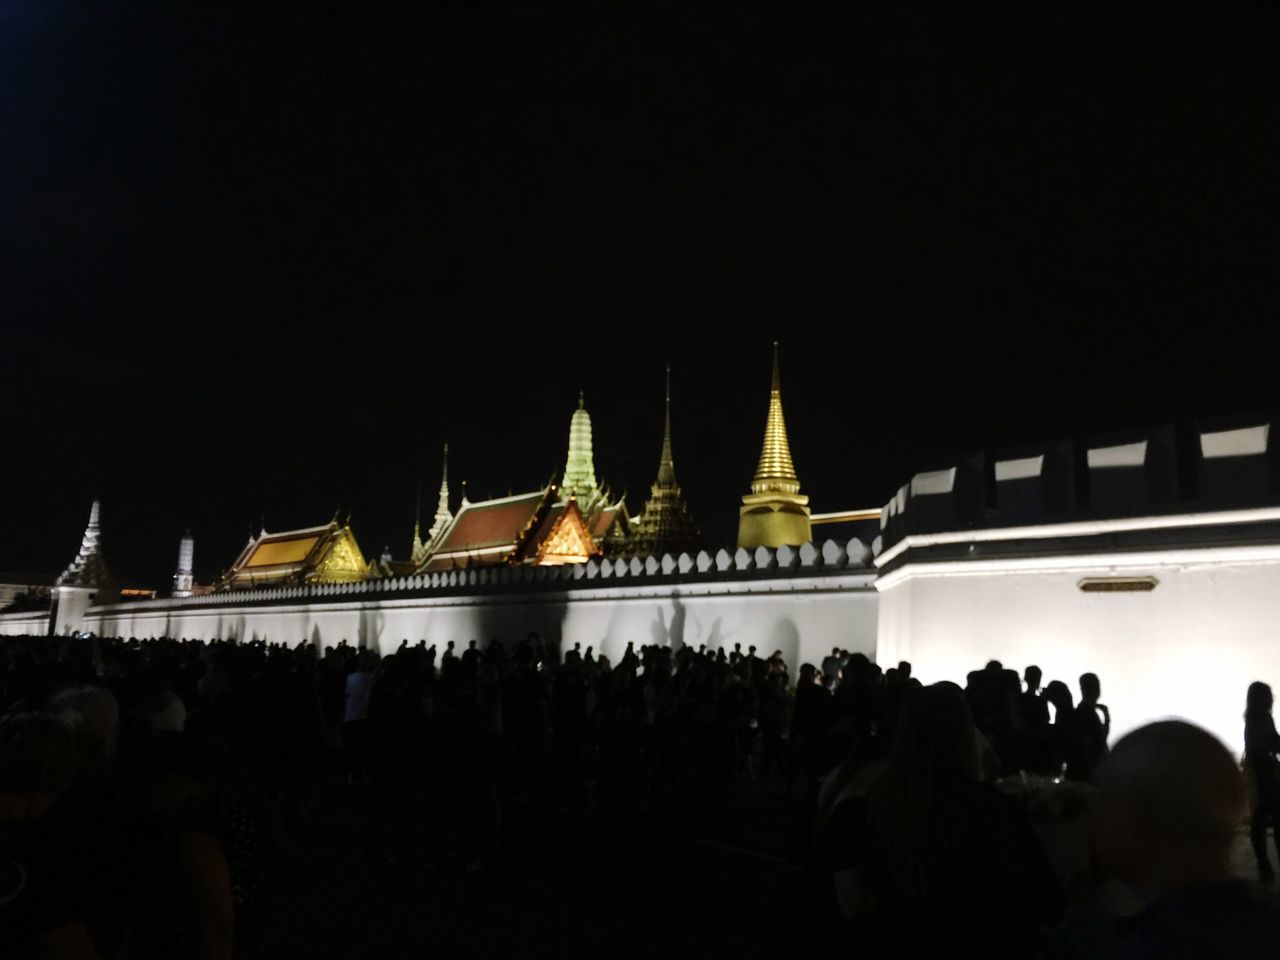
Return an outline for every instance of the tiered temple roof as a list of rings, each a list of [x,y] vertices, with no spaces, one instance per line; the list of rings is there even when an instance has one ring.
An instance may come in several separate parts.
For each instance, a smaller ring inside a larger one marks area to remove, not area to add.
[[[676,480],[672,450],[670,404],[670,370],[668,366],[665,405],[664,432],[657,478],[651,489],[651,495],[642,513],[634,522],[628,551],[640,555],[687,552],[691,554],[701,547],[701,533],[690,516]]]
[[[263,532],[249,540],[230,570],[224,574],[218,586],[220,590],[250,589],[257,586],[286,584],[352,582],[367,579],[371,570],[348,524],[339,523],[336,518],[326,525],[276,533]]]
[[[420,573],[517,562],[522,547],[550,508],[555,492],[554,485],[538,491],[473,503],[465,500],[425,560],[419,567]]]
[[[425,547],[425,559],[416,566],[421,573],[501,564],[582,562],[603,552],[621,552],[629,541],[632,526],[623,499],[613,500],[607,488],[598,483],[594,468],[590,417],[580,394],[578,408],[573,412],[563,484],[550,484],[538,491],[472,503],[464,499],[459,511]],[[577,552],[565,553],[571,542]]]

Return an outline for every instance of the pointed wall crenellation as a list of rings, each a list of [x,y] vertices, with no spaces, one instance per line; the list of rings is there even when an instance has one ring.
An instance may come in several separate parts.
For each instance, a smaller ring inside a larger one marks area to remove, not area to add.
[[[493,594],[524,594],[545,591],[612,590],[647,584],[721,584],[730,590],[735,582],[781,579],[811,580],[816,588],[826,578],[855,576],[870,583],[876,571],[868,565],[872,550],[859,540],[827,541],[802,545],[716,551],[714,557],[705,551],[613,559],[592,558],[585,563],[560,566],[510,566],[418,574],[342,583],[291,584],[258,589],[158,600],[142,600],[110,606],[162,609],[319,603],[376,603],[378,597],[408,598],[435,595],[484,597]]]

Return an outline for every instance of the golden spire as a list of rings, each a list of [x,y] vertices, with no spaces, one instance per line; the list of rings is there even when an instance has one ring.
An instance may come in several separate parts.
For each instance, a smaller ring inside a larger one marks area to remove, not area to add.
[[[759,462],[751,485],[752,493],[778,493],[793,494],[798,493],[800,486],[790,452],[780,392],[780,380],[777,342],[774,343],[772,378],[769,407],[763,446]]]
[[[657,482],[658,486],[674,486],[675,480],[671,435],[670,404],[670,364],[666,368],[666,385],[664,431]]]
[[[812,540],[808,496],[799,493],[800,486],[791,457],[781,402],[778,347],[775,341],[770,401],[763,447],[751,487],[751,492],[743,496],[739,522],[738,547],[752,549],[762,545],[772,548],[785,544],[797,546]]]

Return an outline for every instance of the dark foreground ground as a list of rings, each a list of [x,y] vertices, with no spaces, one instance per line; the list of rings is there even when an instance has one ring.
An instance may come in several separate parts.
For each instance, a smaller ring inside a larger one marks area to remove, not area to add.
[[[708,950],[751,956],[794,940],[803,902],[803,874],[787,863],[786,797],[780,786],[761,785],[736,789],[728,811],[713,821],[676,814],[590,815],[543,803],[504,804],[504,851],[499,863],[473,872],[433,863],[434,826],[415,836],[411,810],[403,820],[371,807],[368,796],[356,788],[332,788],[324,793],[305,832],[297,836],[267,938],[267,956],[310,958],[429,956],[609,957],[622,955],[683,956]]]
[[[361,789],[335,786],[324,791],[305,830],[296,834],[265,945],[267,957],[319,959],[357,957],[649,957],[785,955],[839,942],[839,932],[815,919],[801,871],[789,863],[793,798],[775,783],[736,786],[724,813],[714,818],[683,813],[589,814],[545,803],[505,803],[502,860],[473,872],[434,862],[441,827],[411,809],[386,810]],[[1233,857],[1239,876],[1254,876],[1252,855],[1242,832]]]

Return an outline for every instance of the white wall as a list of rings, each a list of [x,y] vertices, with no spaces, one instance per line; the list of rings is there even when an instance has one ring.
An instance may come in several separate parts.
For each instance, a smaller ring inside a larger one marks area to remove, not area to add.
[[[924,563],[905,567],[882,580],[878,632],[879,662],[887,664],[910,659],[923,683],[947,679],[963,682],[966,674],[994,658],[1019,671],[1032,662],[1043,668],[1045,680],[1064,680],[1079,700],[1078,676],[1087,671],[1098,673],[1113,720],[1113,738],[1151,720],[1172,716],[1184,717],[1213,731],[1238,753],[1243,749],[1243,713],[1246,688],[1252,680],[1264,680],[1280,690],[1280,560],[1231,558],[1231,550],[1205,551],[1201,561],[1170,563],[1150,558],[1143,565],[1125,565],[1121,554],[1106,564],[1016,569],[973,562],[940,574]],[[1160,582],[1152,592],[1082,592],[1077,585],[1082,576],[1155,576]]]
[[[576,643],[602,651],[616,662],[628,643],[706,644],[711,648],[755,645],[762,657],[780,648],[794,671],[800,662],[817,662],[835,645],[874,656],[877,596],[871,571],[862,570],[825,576],[694,584],[582,588],[546,593],[497,593],[480,596],[431,596],[288,602],[201,605],[188,600],[138,602],[89,608],[82,628],[106,636],[264,639],[294,644],[304,639],[325,647],[344,640],[390,653],[404,638],[415,644],[421,638],[441,649],[451,639],[460,651],[474,638],[481,646],[496,638],[510,646],[534,630],[568,650]]]
[[[49,632],[50,614],[48,610],[19,613],[0,613],[0,636],[45,635]]]

